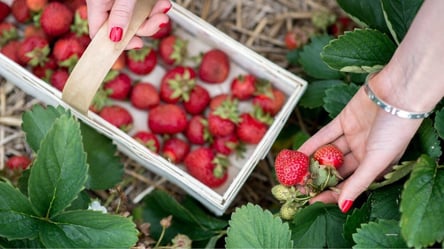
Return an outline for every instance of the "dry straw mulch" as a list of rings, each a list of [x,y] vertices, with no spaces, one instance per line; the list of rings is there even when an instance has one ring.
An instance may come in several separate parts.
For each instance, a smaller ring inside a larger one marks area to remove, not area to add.
[[[176,0],[180,4],[234,38],[287,70],[297,73],[299,69],[294,67],[289,67],[286,57],[288,51],[284,45],[283,38],[285,33],[295,27],[304,27],[308,30],[312,29],[311,17],[315,13],[321,11],[339,12],[335,0]],[[16,154],[24,154],[31,155],[31,151],[25,142],[21,127],[21,114],[39,101],[27,95],[15,86],[1,78],[0,83],[0,171],[4,169],[4,163],[9,156]],[[120,186],[112,190],[95,192],[109,208],[115,210],[118,206],[119,212],[130,212],[132,206],[137,203],[147,194],[155,188],[167,190],[173,195],[179,197],[185,194],[182,190],[164,179],[149,172],[132,160],[122,154],[122,159],[125,165],[125,178]],[[257,203],[263,206],[269,206],[275,202],[269,192],[273,184],[272,162],[273,158],[270,154],[267,158],[259,163],[236,198],[232,205],[233,208],[247,202]]]

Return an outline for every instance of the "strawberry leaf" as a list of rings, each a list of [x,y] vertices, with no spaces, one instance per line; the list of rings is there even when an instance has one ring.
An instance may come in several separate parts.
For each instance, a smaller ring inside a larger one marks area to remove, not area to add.
[[[138,232],[135,227],[135,224],[128,218],[116,215],[110,215],[95,211],[85,210],[69,211],[58,215],[50,222],[46,222],[40,229],[46,232],[40,233],[40,239],[47,248],[129,248],[136,244]]]
[[[321,58],[332,68],[343,72],[360,73],[369,73],[379,71],[391,58],[396,48],[396,44],[384,33],[378,30],[370,29],[356,29],[353,31],[347,31],[337,39],[333,40],[327,45],[323,49],[321,53]]]
[[[415,135],[409,144],[409,145],[404,156],[407,160],[416,160],[422,154],[426,154],[435,159],[439,158],[442,154],[440,140],[436,132],[431,119],[427,117],[422,123]]]
[[[435,120],[434,127],[438,134],[441,139],[444,139],[444,108],[436,112],[434,122]]]
[[[56,120],[42,141],[38,152],[30,173],[28,190],[29,198],[37,213],[43,217],[49,218],[63,211],[77,196],[82,189],[86,181],[88,166],[86,162],[86,156],[82,144],[79,124],[72,116],[65,114]]]
[[[331,87],[342,84],[345,84],[340,80],[317,80],[319,81],[314,81],[309,83],[306,90],[300,100],[299,103],[302,107],[313,109],[314,108],[320,107],[324,104],[323,99],[325,96],[325,91]]]
[[[371,222],[367,224],[363,224],[361,228],[357,229],[357,233],[353,234],[353,238],[356,243],[355,247],[358,248],[405,248],[407,247],[400,233],[400,228],[397,220],[380,220],[377,222]]]
[[[401,197],[400,210],[402,214],[400,222],[401,232],[407,243],[408,247],[426,247],[432,245],[436,242],[441,242],[444,238],[444,224],[440,218],[436,215],[444,213],[444,204],[443,206],[444,196],[442,189],[444,188],[444,171],[442,166],[438,166],[434,159],[424,154],[418,159],[409,179],[406,183]]]
[[[89,189],[106,189],[114,187],[117,183],[121,181],[123,174],[123,165],[120,160],[116,155],[117,149],[110,139],[94,130],[82,122],[81,125],[82,141],[84,145],[84,149],[88,156],[87,161],[89,165],[88,180],[85,186]],[[34,151],[38,152],[41,142],[48,132],[57,118],[63,114],[68,112],[61,107],[34,105],[31,110],[24,113],[22,117],[23,122],[22,127],[26,135],[27,142]]]
[[[9,184],[4,182],[0,182],[0,237],[4,237],[10,240],[30,238],[35,238],[38,234],[39,221],[34,218],[35,214],[29,201],[21,192]]]
[[[338,5],[346,12],[349,14],[354,21],[364,27],[374,28],[382,31],[388,34],[389,32],[385,20],[384,15],[380,1],[374,1],[352,0],[337,0]]]
[[[399,204],[401,200],[401,194],[403,187],[403,181],[398,183],[389,185],[383,188],[378,189],[371,192],[371,194],[368,199],[367,203],[369,203],[371,207],[371,212],[370,219],[373,220],[381,219],[392,220],[399,220],[401,215],[399,211]]]
[[[372,190],[386,186],[398,181],[408,175],[412,170],[416,163],[415,161],[405,161],[398,165],[393,166],[393,167],[392,171],[391,171],[385,175],[384,176],[384,180],[379,182],[375,182],[370,185],[368,189]]]
[[[333,39],[333,37],[326,35],[316,36],[312,37],[310,43],[304,46],[299,53],[299,63],[303,68],[305,73],[312,77],[316,79],[338,79],[342,78],[342,74],[338,71],[330,68],[328,66],[321,58],[320,54],[322,51],[323,47],[329,43],[329,41]]]
[[[391,34],[395,41],[399,44],[402,40],[407,32],[416,14],[423,2],[423,0],[413,0],[409,1],[397,0],[382,0],[381,2],[384,15],[386,22]]]
[[[336,85],[330,88],[325,91],[324,103],[323,108],[328,112],[330,117],[333,118],[337,116],[351,99],[358,90],[359,86],[352,84],[347,85],[343,84],[339,84],[341,85]]]
[[[371,211],[370,204],[369,202],[365,202],[360,208],[354,208],[350,215],[347,216],[346,221],[344,225],[343,235],[346,240],[350,243],[354,243],[352,235],[356,233],[357,229],[361,227],[362,224],[367,223],[370,221],[370,215]]]
[[[226,248],[292,248],[293,244],[291,240],[291,232],[287,223],[283,223],[281,219],[273,216],[271,212],[267,210],[264,210],[260,207],[250,203],[238,208],[233,212],[229,223],[230,227],[228,228],[226,240],[225,239]]]
[[[296,215],[290,225],[292,232],[292,238],[294,241],[294,246],[298,248],[348,248],[352,246],[344,238],[342,234],[344,222],[345,224],[346,215],[341,212],[335,204],[326,204],[318,202],[301,209]]]
[[[124,172],[121,158],[116,155],[117,148],[116,147],[109,138],[99,133],[89,126],[82,124],[81,127],[82,136],[84,137],[83,142],[84,148],[87,153],[87,161],[90,166],[88,173],[89,177],[86,183],[86,188],[95,190],[112,188],[122,180]]]

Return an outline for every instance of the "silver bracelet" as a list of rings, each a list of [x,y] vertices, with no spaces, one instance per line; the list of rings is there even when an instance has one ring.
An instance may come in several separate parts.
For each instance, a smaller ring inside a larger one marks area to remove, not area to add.
[[[393,106],[385,102],[376,96],[375,94],[370,87],[368,83],[368,81],[371,76],[370,74],[366,79],[364,86],[364,90],[370,99],[372,101],[377,105],[387,112],[398,117],[408,119],[420,119],[427,118],[432,112],[433,111],[428,112],[420,113],[411,112],[400,109]]]

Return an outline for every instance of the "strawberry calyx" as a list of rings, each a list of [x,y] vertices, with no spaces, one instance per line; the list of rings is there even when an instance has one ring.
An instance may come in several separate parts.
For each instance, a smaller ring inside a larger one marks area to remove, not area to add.
[[[176,74],[174,78],[167,81],[169,86],[173,91],[171,98],[179,98],[184,101],[189,101],[190,97],[190,93],[196,85],[196,81],[194,77],[193,77],[188,69],[185,69],[183,74]]]
[[[229,161],[227,156],[223,155],[224,154],[217,153],[212,161],[212,162],[215,166],[213,170],[213,174],[217,179],[223,178],[229,165]]]
[[[269,126],[273,123],[274,119],[272,115],[269,113],[264,111],[264,109],[259,106],[260,105],[254,104],[253,107],[252,116],[261,122]]]
[[[173,51],[170,56],[171,59],[173,60],[175,65],[179,65],[182,64],[182,63],[187,56],[188,50],[187,52],[188,40],[182,39],[181,39],[177,37],[175,40],[173,47]]]
[[[145,59],[148,55],[151,52],[152,48],[147,46],[144,46],[144,47],[136,49],[131,49],[133,50],[128,51],[128,55],[131,60],[139,62],[144,61]]]
[[[37,47],[35,48],[31,51],[26,53],[27,58],[31,58],[29,62],[27,63],[31,66],[42,66],[49,60],[48,57],[50,53],[50,49],[48,45],[43,46],[45,47]]]
[[[234,98],[226,98],[223,102],[219,103],[221,104],[215,108],[212,113],[213,114],[223,119],[229,120],[234,123],[236,124],[240,122],[241,120],[238,105],[238,100]]]
[[[254,95],[258,96],[260,95],[264,95],[268,97],[273,99],[274,97],[272,90],[273,88],[271,82],[265,79],[256,79],[256,90],[254,93]]]
[[[81,36],[89,33],[88,21],[87,20],[83,15],[82,11],[85,11],[86,13],[86,7],[85,5],[85,10],[79,9],[75,12],[74,17],[73,23],[70,28],[72,32],[74,32],[76,35]]]

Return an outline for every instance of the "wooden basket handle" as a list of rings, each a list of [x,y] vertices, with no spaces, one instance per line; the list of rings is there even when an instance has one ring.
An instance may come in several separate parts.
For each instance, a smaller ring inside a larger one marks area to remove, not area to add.
[[[86,49],[74,67],[64,87],[62,94],[62,100],[82,113],[86,115],[95,95],[107,74],[117,59],[124,50],[133,36],[141,25],[149,15],[156,0],[138,0],[134,8],[132,18],[120,42],[113,42],[109,39],[108,32],[108,20],[103,24]]]

